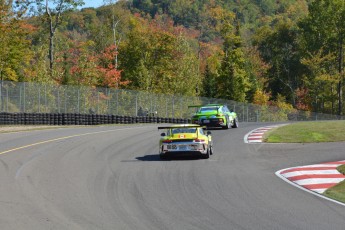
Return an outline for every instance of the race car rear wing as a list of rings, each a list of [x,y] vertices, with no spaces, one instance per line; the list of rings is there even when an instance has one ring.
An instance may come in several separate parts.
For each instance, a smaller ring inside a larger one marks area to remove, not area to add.
[[[204,128],[203,126],[197,125],[188,125],[182,126],[182,125],[180,126],[162,126],[157,128],[160,129],[173,129],[188,128]]]
[[[209,107],[213,107],[215,108],[211,110],[215,110],[217,111],[217,115],[218,115],[218,111],[221,105],[219,104],[208,104],[206,105],[192,105],[187,107],[190,108],[194,108]]]
[[[215,107],[219,107],[223,105],[219,104],[205,104],[203,105],[189,105],[188,108],[195,108],[206,107],[210,107],[214,106]]]
[[[203,105],[192,105],[188,106],[188,108],[197,108],[205,106]]]

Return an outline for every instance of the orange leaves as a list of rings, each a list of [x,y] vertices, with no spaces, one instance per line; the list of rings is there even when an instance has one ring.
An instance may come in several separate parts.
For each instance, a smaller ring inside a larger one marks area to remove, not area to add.
[[[311,110],[310,101],[310,99],[308,93],[308,89],[306,88],[300,88],[296,90],[296,109],[301,110],[307,111]]]
[[[117,69],[117,66],[113,63],[116,62],[116,61],[118,53],[117,47],[113,44],[105,48],[104,52],[99,55],[99,63],[100,63],[97,68],[100,72],[103,75],[99,76],[101,77],[102,86],[113,88],[119,88],[120,85],[125,85],[129,83],[126,81],[121,81],[121,73],[122,71]]]

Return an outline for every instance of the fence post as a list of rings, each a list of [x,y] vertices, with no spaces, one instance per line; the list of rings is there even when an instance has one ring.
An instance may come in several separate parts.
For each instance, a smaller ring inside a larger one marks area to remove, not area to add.
[[[244,123],[245,118],[245,114],[244,116],[245,110],[245,106],[243,103],[242,116],[242,120]]]
[[[77,98],[78,96],[77,100],[79,101],[77,101],[78,113],[80,113],[80,88],[78,88],[77,96],[78,94]]]
[[[99,114],[99,92],[97,89],[97,114]]]
[[[136,92],[135,105],[135,116],[138,116],[138,95]]]
[[[9,96],[8,87],[6,90],[6,112],[9,112],[8,108],[9,100]]]
[[[20,83],[19,88],[19,111],[22,112],[22,88]]]
[[[166,96],[166,116],[165,116],[167,119],[168,115],[168,100]]]
[[[64,113],[67,113],[67,97],[66,88],[64,91]]]
[[[119,115],[118,110],[118,106],[119,102],[118,97],[118,93],[119,89],[116,89],[116,115]]]
[[[40,114],[41,110],[40,112],[41,97],[41,87],[39,84],[38,89],[39,87],[38,92],[38,111]]]
[[[249,106],[247,104],[247,122],[249,122]]]
[[[58,104],[58,113],[62,112],[60,110],[60,92],[59,88],[61,87],[58,87],[57,90],[58,96],[57,100]]]
[[[3,106],[4,108],[3,103],[3,82],[1,70],[0,71],[1,80],[0,78],[1,82],[0,89],[0,102],[1,106],[0,111],[3,112]]]
[[[175,109],[174,102],[175,104],[174,100],[174,96],[172,96],[172,118],[174,118],[174,111]]]
[[[25,93],[26,89],[25,91],[26,85],[25,81],[23,84],[23,111],[25,114],[26,110],[26,91]]]
[[[48,106],[47,99],[47,84],[44,84],[45,88],[44,86],[44,95],[45,99],[44,97],[45,103],[45,112],[50,112],[52,112],[50,110],[48,111],[48,107],[47,104]]]

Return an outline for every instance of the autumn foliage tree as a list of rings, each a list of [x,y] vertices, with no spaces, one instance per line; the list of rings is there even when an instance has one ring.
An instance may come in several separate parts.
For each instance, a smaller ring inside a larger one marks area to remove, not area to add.
[[[11,2],[4,1],[0,1],[0,74],[1,80],[5,80],[18,81],[24,80],[25,76],[25,71],[29,66],[29,61],[30,63],[32,53],[30,47],[30,40],[27,39],[28,35],[35,29],[31,25],[22,20],[21,19],[26,10],[25,8],[15,8],[10,4]]]
[[[116,66],[115,60],[117,53],[118,55],[117,47],[114,46],[116,45],[111,45],[105,49],[104,52],[99,55],[99,63],[98,67],[97,67],[101,74],[102,74],[99,80],[100,80],[100,84],[105,87],[113,88],[117,89],[121,86],[126,85],[130,82],[128,81],[122,81],[121,77],[121,73],[122,71],[117,69]]]
[[[120,66],[123,70],[123,79],[131,82],[127,85],[132,89],[171,94],[196,95],[197,85],[200,83],[199,66],[197,55],[184,31],[181,27],[174,27],[172,21],[168,19],[159,21],[153,20],[148,22],[138,17],[132,17],[130,26],[133,28],[129,33],[126,40],[122,44],[120,48],[122,51],[120,62]]]

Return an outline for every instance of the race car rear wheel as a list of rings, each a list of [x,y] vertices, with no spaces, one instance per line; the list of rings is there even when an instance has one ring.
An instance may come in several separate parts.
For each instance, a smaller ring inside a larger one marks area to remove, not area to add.
[[[234,128],[238,128],[239,127],[237,119],[235,118],[233,122],[233,125],[230,127]]]
[[[209,154],[212,155],[213,155],[214,151],[213,146],[211,144]]]
[[[230,118],[226,117],[226,126],[222,126],[223,129],[229,129],[230,128],[230,124],[229,119]]]
[[[204,159],[208,159],[210,156],[210,149],[208,149],[206,154],[205,154],[201,157]]]

